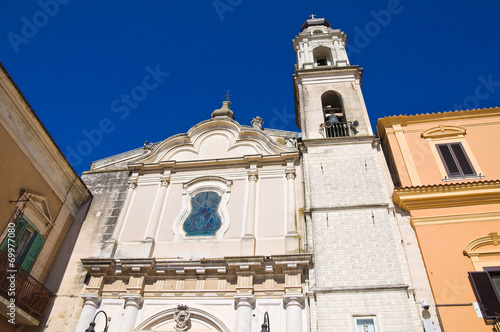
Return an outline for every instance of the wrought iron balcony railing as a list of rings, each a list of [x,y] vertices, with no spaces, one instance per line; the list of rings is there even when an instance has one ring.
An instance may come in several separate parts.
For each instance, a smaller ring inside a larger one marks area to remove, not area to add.
[[[336,137],[344,137],[356,135],[358,131],[355,129],[359,125],[358,121],[350,122],[338,122],[326,121],[320,125],[320,132],[323,136],[327,138]]]
[[[14,268],[10,265],[6,253],[0,251],[0,295],[9,301],[14,298],[15,302],[15,305],[23,310],[39,321],[40,321],[46,309],[52,294],[50,291],[16,263],[14,263]]]

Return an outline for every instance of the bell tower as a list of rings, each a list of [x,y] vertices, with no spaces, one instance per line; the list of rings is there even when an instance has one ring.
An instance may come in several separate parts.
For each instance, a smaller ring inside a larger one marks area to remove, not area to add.
[[[304,197],[303,217],[307,232],[307,251],[313,254],[315,263],[309,272],[309,282],[311,315],[311,332],[325,331],[334,328],[340,331],[422,331],[413,284],[405,255],[397,214],[391,199],[393,186],[381,148],[373,135],[360,86],[362,71],[359,67],[350,64],[345,50],[346,36],[341,30],[331,28],[327,19],[313,17],[304,23],[300,32],[293,42],[297,57],[294,79],[297,124],[302,130],[302,139],[299,145],[303,175]]]
[[[295,103],[297,126],[301,129],[303,137],[311,139],[341,137],[373,134],[360,87],[361,83],[362,71],[358,66],[350,66],[345,47],[346,43],[346,35],[338,29],[332,29],[329,22],[323,18],[316,18],[312,15],[301,27],[301,32],[293,39],[293,44],[297,57],[297,63],[295,67],[294,82]]]

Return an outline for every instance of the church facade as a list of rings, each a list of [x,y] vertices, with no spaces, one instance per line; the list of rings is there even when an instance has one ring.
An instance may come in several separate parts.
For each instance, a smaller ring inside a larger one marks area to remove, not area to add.
[[[257,116],[248,127],[235,121],[228,100],[210,118],[195,125],[187,133],[95,162],[82,178],[94,197],[75,244],[65,246],[72,254],[45,325],[47,330],[84,331],[96,320],[98,331],[109,325],[109,331],[271,331],[422,331],[424,318],[433,322],[433,317],[422,317],[420,302],[430,291],[414,234],[401,220],[391,201],[392,184],[382,151],[372,131],[360,87],[362,70],[350,64],[345,50],[346,36],[323,18],[306,20],[294,42],[297,60],[294,78],[297,123],[300,133],[263,128],[261,119]]]

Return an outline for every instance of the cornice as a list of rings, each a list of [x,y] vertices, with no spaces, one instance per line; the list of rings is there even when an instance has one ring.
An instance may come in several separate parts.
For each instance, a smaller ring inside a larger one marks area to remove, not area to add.
[[[239,166],[247,166],[249,162],[256,161],[259,165],[274,164],[280,164],[289,160],[294,160],[298,159],[299,154],[298,150],[293,152],[290,152],[273,155],[248,155],[240,157],[215,159],[196,160],[184,161],[176,161],[172,160],[167,162],[151,163],[129,163],[128,166],[129,170],[140,171],[153,171],[162,170],[166,167],[177,170],[197,168],[201,169],[206,168],[225,166],[230,166],[234,167]]]
[[[500,219],[500,212],[496,211],[494,212],[481,212],[461,214],[451,214],[434,216],[420,217],[413,217],[409,220],[412,226],[419,225],[419,226],[426,225],[436,225],[454,223],[467,223],[478,222],[495,221]]]
[[[195,275],[220,274],[237,274],[241,272],[249,272],[257,274],[274,273],[284,273],[291,269],[308,269],[312,264],[312,254],[295,254],[291,255],[227,257],[215,259],[188,260],[168,258],[164,259],[146,258],[123,258],[119,259],[105,258],[85,258],[81,259],[84,268],[93,276],[107,276],[111,277],[115,276],[132,275],[139,273],[151,276],[178,275],[184,275],[188,274]]]
[[[460,183],[452,183],[424,186],[416,186],[400,188],[395,189],[392,197],[395,204],[409,212],[413,210],[437,208],[454,207],[487,204],[500,203],[500,180],[492,180],[490,181],[479,181]]]
[[[337,137],[331,138],[303,139],[301,144],[299,144],[299,148],[303,151],[310,147],[321,146],[343,145],[347,143],[359,144],[368,143],[372,144],[375,147],[378,143],[378,139],[373,135],[360,135],[358,136]]]
[[[62,202],[69,190],[74,187],[70,194],[70,198],[78,205],[83,201],[87,200],[91,195],[89,191],[83,182],[71,166],[68,161],[19,89],[0,62],[0,99],[5,106],[0,108],[0,121],[4,124],[5,128],[20,148],[28,157]]]
[[[409,124],[423,123],[439,121],[443,120],[448,122],[454,120],[460,119],[461,120],[476,118],[481,118],[485,117],[490,118],[496,116],[500,116],[500,108],[494,107],[496,108],[488,108],[469,110],[461,110],[445,112],[428,113],[424,114],[390,116],[382,118],[378,120],[378,125],[390,127],[394,124],[400,124],[403,126]]]

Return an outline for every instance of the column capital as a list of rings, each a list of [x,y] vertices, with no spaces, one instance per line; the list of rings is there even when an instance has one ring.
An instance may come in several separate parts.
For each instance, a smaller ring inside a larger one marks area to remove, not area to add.
[[[283,295],[283,300],[285,305],[285,309],[289,306],[298,306],[302,308],[304,302],[305,296],[303,293],[298,293],[294,294],[287,294]]]
[[[253,308],[253,307],[255,300],[255,296],[252,294],[248,294],[243,295],[235,295],[234,297],[236,309],[239,307],[244,306],[248,307]]]
[[[134,307],[139,308],[142,303],[144,299],[143,298],[140,294],[121,294],[123,295],[119,296],[125,300],[125,304],[124,305],[125,307],[129,306],[133,306]]]
[[[250,181],[254,181],[255,183],[258,179],[258,174],[257,170],[251,170],[249,171],[248,172],[248,180]]]
[[[296,175],[296,172],[295,168],[286,168],[285,170],[286,178],[289,179],[295,179]]]
[[[161,176],[160,181],[160,185],[163,187],[168,187],[170,183],[170,176]]]
[[[100,295],[96,293],[85,293],[80,295],[80,297],[84,299],[84,305],[89,305],[94,307],[97,309],[102,299]]]
[[[137,185],[137,179],[135,178],[130,178],[128,181],[128,188],[133,190],[136,189]]]

